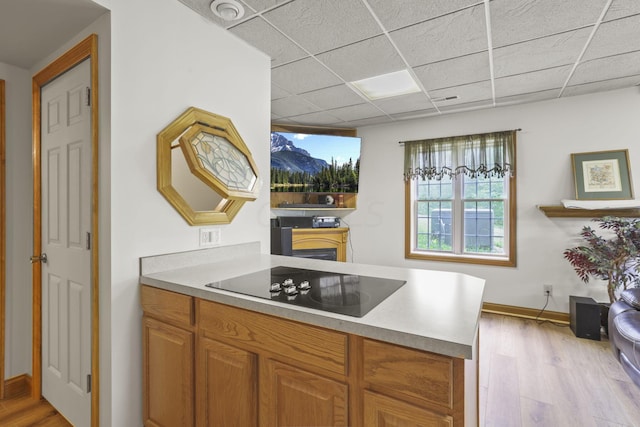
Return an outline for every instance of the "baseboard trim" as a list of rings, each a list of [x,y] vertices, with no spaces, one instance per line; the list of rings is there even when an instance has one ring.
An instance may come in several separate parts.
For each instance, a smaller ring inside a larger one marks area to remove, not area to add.
[[[4,392],[5,390],[4,398],[7,399],[23,395],[31,395],[31,388],[32,380],[30,375],[26,374],[20,375],[6,380],[4,386],[5,387]]]
[[[539,316],[540,310],[538,309],[534,309],[530,308],[506,305],[485,302],[483,305],[482,312],[491,313],[511,316],[523,318],[543,320],[559,323],[566,324],[568,325],[570,321],[568,313],[557,312],[553,311],[543,311]]]

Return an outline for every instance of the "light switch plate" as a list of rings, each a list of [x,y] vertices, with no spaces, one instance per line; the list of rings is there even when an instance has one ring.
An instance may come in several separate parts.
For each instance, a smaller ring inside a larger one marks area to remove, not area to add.
[[[199,243],[201,247],[212,246],[219,245],[221,238],[221,230],[218,228],[209,228],[207,229],[200,229]]]

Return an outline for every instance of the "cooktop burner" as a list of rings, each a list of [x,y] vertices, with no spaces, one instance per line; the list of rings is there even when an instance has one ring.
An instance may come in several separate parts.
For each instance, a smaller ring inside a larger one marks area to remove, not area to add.
[[[269,269],[217,282],[210,283],[205,286],[272,300],[294,305],[358,317],[362,317],[403,285],[405,281],[339,273],[287,267],[276,267]]]

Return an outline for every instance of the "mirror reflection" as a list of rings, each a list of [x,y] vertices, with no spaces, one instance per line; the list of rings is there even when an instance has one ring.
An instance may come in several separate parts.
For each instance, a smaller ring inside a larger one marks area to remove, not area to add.
[[[258,178],[257,168],[249,150],[233,125],[230,119],[192,107],[178,117],[157,135],[157,168],[158,190],[190,225],[197,225],[230,223],[245,202],[255,200],[257,196]]]
[[[195,211],[208,211],[223,212],[226,204],[228,200],[224,198],[214,191],[202,181],[192,174],[182,151],[176,141],[176,145],[172,146],[171,157],[171,169],[172,185],[175,189],[185,200],[188,205]]]

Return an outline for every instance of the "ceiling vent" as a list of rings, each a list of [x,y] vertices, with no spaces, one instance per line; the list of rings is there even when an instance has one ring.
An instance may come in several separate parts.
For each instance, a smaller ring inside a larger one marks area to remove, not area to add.
[[[211,11],[217,16],[222,19],[226,21],[232,21],[241,19],[244,15],[244,9],[241,4],[234,0],[214,0],[210,5]]]

